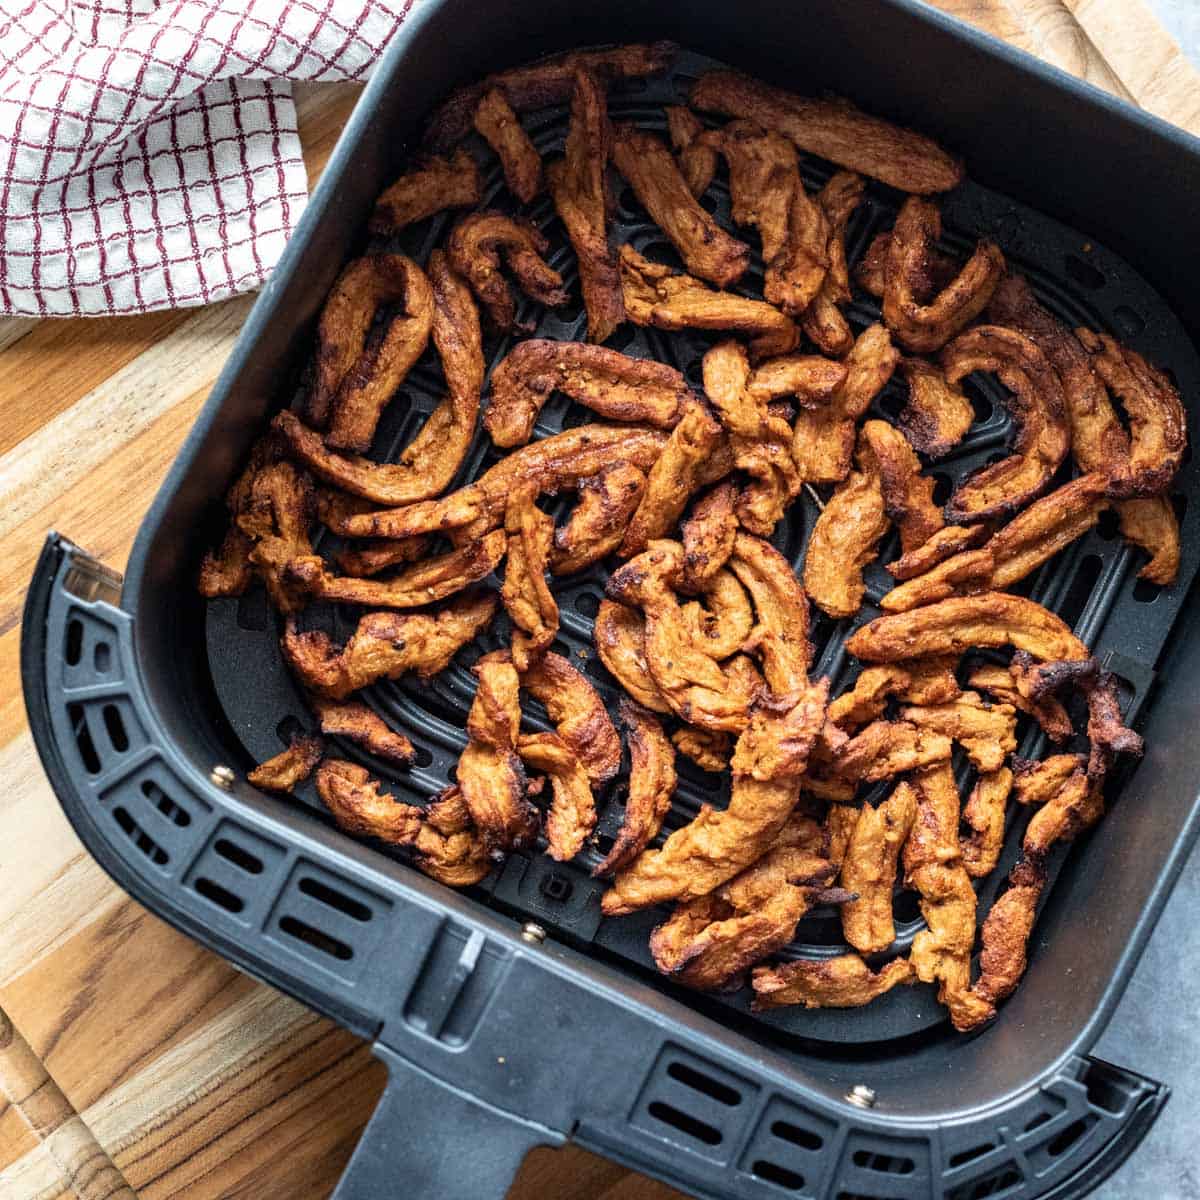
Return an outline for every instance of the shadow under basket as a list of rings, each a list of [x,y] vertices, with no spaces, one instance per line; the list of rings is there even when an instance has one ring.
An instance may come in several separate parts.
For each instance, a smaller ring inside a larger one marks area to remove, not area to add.
[[[750,1012],[748,993],[697,997],[654,973],[645,937],[662,912],[602,922],[591,868],[620,821],[620,779],[601,794],[600,846],[568,865],[516,854],[479,887],[456,894],[334,828],[309,786],[288,802],[255,791],[242,776],[312,721],[278,654],[278,621],[261,592],[206,605],[195,593],[196,566],[221,524],[223,495],[249,448],[304,366],[320,301],[346,257],[361,252],[373,197],[397,174],[425,116],[452,87],[536,54],[586,44],[670,37],[688,47],[669,76],[614,89],[611,114],[653,128],[714,58],[809,93],[829,89],[939,138],[968,161],[973,179],[944,201],[947,249],[990,236],[1064,322],[1111,331],[1172,372],[1186,400],[1200,393],[1197,192],[1178,181],[1200,177],[1200,143],[908,0],[813,0],[800,18],[762,0],[732,6],[500,0],[481,9],[462,0],[427,0],[410,14],[359,103],[294,238],[142,527],[124,580],[60,536],[50,535],[27,597],[21,661],[29,720],[50,780],[78,834],[104,868],[147,907],[217,953],[374,1042],[390,1083],[337,1192],[338,1197],[501,1197],[526,1150],[570,1138],[699,1196],[828,1200],[963,1200],[1084,1196],[1134,1149],[1166,1099],[1165,1087],[1087,1055],[1118,1000],[1200,824],[1200,762],[1187,743],[1200,723],[1200,629],[1191,595],[1200,557],[1200,502],[1192,460],[1175,481],[1184,539],[1180,581],[1162,590],[1136,580],[1140,558],[1104,523],[1028,580],[1028,594],[1062,614],[1122,681],[1122,706],[1147,737],[1148,758],[1116,781],[1105,821],[1054,862],[1025,980],[992,1025],[970,1038],[954,1034],[928,986],[896,989],[866,1010]],[[433,682],[376,684],[363,698],[415,742],[416,764],[398,773],[340,743],[336,752],[366,763],[398,798],[423,802],[446,782],[463,744],[473,660],[506,638],[502,621]],[[602,570],[564,580],[560,644],[611,703],[617,692],[590,647]],[[965,442],[935,467],[944,488],[1003,449],[1009,430],[998,388],[970,379],[977,420]],[[416,369],[384,419],[374,453],[394,456],[440,397],[437,372]],[[815,671],[847,683],[846,635],[877,613],[887,574],[872,568],[864,611],[852,622],[817,621]],[[625,327],[609,344],[673,363],[693,379],[709,338]],[[852,260],[892,221],[901,197],[873,184],[848,233]],[[663,239],[629,195],[618,188],[614,238],[656,253]],[[819,957],[843,950],[835,914],[816,912],[785,954]],[[717,782],[686,763],[667,829],[688,821]],[[799,566],[817,506],[806,494],[774,541]],[[551,261],[574,285],[574,259],[546,201],[530,212],[552,241]],[[524,121],[543,155],[560,149],[567,119],[561,107]],[[582,337],[582,312],[529,310],[541,337]],[[344,638],[356,614],[316,606],[302,619]],[[442,217],[395,245],[420,258],[445,234]],[[558,399],[542,412],[540,436],[579,422],[581,413]],[[1019,850],[1019,826],[979,898],[982,914]],[[899,909],[898,947],[905,950],[921,918]],[[861,298],[847,314],[857,330],[879,317]],[[829,177],[829,164],[803,161],[809,188]],[[728,193],[719,182],[708,200],[728,225]],[[480,437],[463,471],[469,478],[490,454]],[[507,203],[494,166],[487,176],[488,203]],[[899,393],[884,391],[875,415],[894,414]],[[492,338],[485,349],[495,363],[510,345]],[[1020,752],[1041,751],[1030,730]]]

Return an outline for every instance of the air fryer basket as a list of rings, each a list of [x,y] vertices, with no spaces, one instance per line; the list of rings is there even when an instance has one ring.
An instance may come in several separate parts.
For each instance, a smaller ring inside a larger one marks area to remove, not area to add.
[[[668,987],[652,972],[645,937],[658,915],[600,923],[591,866],[517,855],[470,895],[455,895],[333,830],[311,790],[297,807],[207,777],[213,764],[243,765],[275,753],[308,715],[278,656],[276,619],[260,593],[203,607],[194,594],[195,563],[218,521],[226,481],[303,361],[314,312],[339,263],[358,248],[369,202],[395,171],[418,118],[456,82],[549,48],[664,34],[806,91],[824,83],[941,136],[965,154],[974,178],[1034,200],[1039,211],[971,182],[945,203],[946,246],[958,251],[983,233],[995,239],[1062,320],[1111,330],[1174,372],[1185,397],[1200,391],[1195,302],[1187,293],[1187,188],[1169,227],[1103,224],[1130,201],[1113,179],[1135,169],[1146,185],[1200,166],[1196,144],[906,2],[816,3],[798,31],[765,4],[738,5],[736,39],[724,10],[599,4],[570,10],[513,0],[482,16],[460,0],[429,1],[410,18],[355,113],[306,218],[142,530],[125,585],[64,540],[50,539],[28,599],[22,657],[31,723],[54,787],[85,842],[120,883],[204,944],[374,1040],[392,1081],[338,1195],[378,1195],[404,1158],[404,1194],[482,1196],[502,1187],[528,1146],[572,1136],[698,1194],[728,1196],[949,1197],[1082,1195],[1130,1152],[1165,1099],[1165,1088],[1084,1056],[1112,1008],[1197,827],[1198,772],[1182,749],[1200,703],[1184,683],[1200,656],[1186,599],[1200,559],[1194,461],[1179,474],[1185,556],[1178,584],[1165,591],[1134,581],[1138,557],[1103,525],[1031,579],[1028,593],[1063,614],[1121,678],[1127,716],[1144,715],[1149,759],[1123,781],[1109,817],[1056,868],[1026,981],[992,1028],[969,1040],[950,1033],[928,987],[895,990],[867,1010],[749,1014],[745,995],[702,999]],[[505,638],[503,622],[432,684],[377,684],[366,699],[415,740],[417,767],[398,774],[365,757],[394,793],[423,799],[443,785],[462,745],[472,660]],[[599,571],[572,578],[561,594],[561,645],[611,698],[611,682],[591,651],[590,625],[604,577]],[[614,91],[611,113],[651,127],[710,60],[685,52],[672,75]],[[973,388],[979,419],[968,440],[936,468],[949,483],[1000,450],[1008,423],[986,379]],[[376,448],[398,451],[440,396],[439,372],[415,370],[386,416]],[[611,344],[673,362],[694,381],[707,339],[627,328]],[[847,238],[854,258],[894,216],[898,196],[874,185]],[[617,237],[663,258],[662,238],[627,193],[618,193]],[[851,669],[841,646],[850,624],[819,621],[817,670],[841,685]],[[841,947],[837,918],[819,913],[802,924],[792,954],[833,954]],[[688,820],[716,781],[697,769],[685,774],[668,829]],[[796,562],[817,510],[806,495],[776,542]],[[566,113],[559,108],[526,122],[543,154],[561,148]],[[582,312],[531,312],[543,337],[581,337]],[[548,202],[534,211],[569,282],[575,263]],[[579,422],[580,411],[560,403],[543,411],[539,434]],[[355,613],[319,608],[304,617],[343,637]],[[980,889],[981,914],[1019,849],[1018,827],[995,876]],[[602,797],[601,835],[612,835],[621,807],[615,788]],[[873,616],[887,577],[876,567],[858,623]],[[438,221],[402,246],[421,257],[443,232]],[[1053,143],[1085,129],[1068,173]],[[1020,129],[1022,98],[1047,120],[1046,132]],[[873,1112],[846,1102],[855,1083],[877,1093]],[[506,19],[540,31],[541,43],[517,45]],[[897,922],[902,947],[921,925],[915,913]],[[829,175],[824,163],[804,163],[810,188]],[[892,62],[880,49],[890,38],[914,62]],[[879,315],[861,302],[849,314],[859,328]],[[993,121],[946,127],[953,110]],[[489,460],[481,437],[463,477]],[[716,213],[728,223],[728,194],[715,188]],[[790,59],[818,77],[771,70]],[[488,201],[506,202],[494,170]],[[878,408],[893,414],[899,396],[887,391]],[[1101,125],[1109,154],[1093,153]]]

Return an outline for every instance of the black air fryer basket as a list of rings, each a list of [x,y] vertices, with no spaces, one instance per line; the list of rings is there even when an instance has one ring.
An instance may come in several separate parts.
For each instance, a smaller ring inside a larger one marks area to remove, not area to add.
[[[146,906],[231,961],[373,1041],[391,1079],[338,1192],[338,1197],[498,1198],[529,1147],[572,1139],[700,1196],[832,1200],[1082,1197],[1132,1152],[1167,1098],[1164,1086],[1087,1056],[1116,1003],[1200,825],[1200,760],[1191,744],[1200,720],[1200,616],[1186,602],[1200,561],[1199,467],[1188,461],[1176,482],[1185,545],[1179,583],[1163,590],[1135,580],[1140,557],[1103,524],[1032,577],[1028,593],[1062,614],[1122,681],[1126,718],[1141,720],[1147,757],[1121,779],[1103,823],[1052,864],[1057,875],[1036,925],[1027,977],[994,1024],[971,1038],[954,1034],[928,986],[896,989],[865,1010],[750,1012],[746,993],[708,998],[675,989],[653,971],[645,939],[658,914],[600,922],[593,850],[571,865],[516,854],[477,889],[457,894],[335,829],[310,789],[284,803],[243,782],[247,766],[278,752],[309,716],[279,657],[277,619],[261,593],[205,605],[194,589],[199,557],[220,533],[224,492],[273,411],[289,401],[311,345],[315,315],[342,262],[360,250],[373,197],[396,175],[427,114],[454,86],[545,52],[604,42],[672,38],[687,47],[670,76],[616,88],[610,112],[650,127],[713,59],[807,93],[829,89],[938,138],[967,159],[971,180],[944,203],[947,248],[991,236],[1063,321],[1111,331],[1172,372],[1186,398],[1199,393],[1200,143],[909,0],[811,0],[803,5],[680,3],[424,0],[409,17],[355,111],[307,213],[141,530],[124,580],[58,535],[49,537],[27,599],[21,657],[30,722],[50,780],[81,838],[108,872]],[[398,798],[423,800],[444,785],[463,745],[473,660],[503,641],[503,621],[432,683],[380,683],[364,697],[418,746],[417,765],[402,773],[363,757]],[[603,572],[571,578],[561,594],[561,644],[610,700],[615,690],[589,648]],[[987,381],[972,385],[978,420],[966,442],[937,467],[945,486],[1003,449],[1008,421]],[[397,453],[440,397],[440,374],[416,369],[381,425],[376,450]],[[610,344],[676,363],[695,384],[705,340],[626,327]],[[847,236],[852,259],[894,218],[899,196],[873,185]],[[659,255],[663,238],[627,194],[618,193],[617,238]],[[818,621],[816,671],[846,683],[845,622]],[[815,957],[841,950],[837,918],[817,911],[787,953]],[[713,779],[685,763],[668,831],[711,798]],[[806,496],[775,543],[796,562],[817,511]],[[555,247],[550,259],[573,283],[574,259],[548,202],[532,213]],[[561,107],[525,121],[540,152],[560,149],[567,116]],[[581,337],[582,311],[530,312],[542,337]],[[979,898],[982,915],[1019,850],[1019,827]],[[601,797],[600,852],[621,814],[619,781]],[[553,401],[542,413],[539,434],[579,422],[580,411]],[[356,614],[317,608],[304,617],[343,638]],[[421,258],[443,233],[443,217],[398,245]],[[900,896],[896,920],[902,949],[921,923]],[[873,617],[887,577],[876,567],[858,623]],[[483,437],[464,468],[464,479],[490,462]],[[804,162],[810,188],[829,176],[829,164]],[[861,301],[848,314],[859,329],[879,313]],[[894,414],[900,396],[885,391],[877,407]],[[728,196],[717,186],[717,215],[728,224]],[[506,203],[495,169],[488,202]],[[1021,753],[1042,750],[1030,732]]]

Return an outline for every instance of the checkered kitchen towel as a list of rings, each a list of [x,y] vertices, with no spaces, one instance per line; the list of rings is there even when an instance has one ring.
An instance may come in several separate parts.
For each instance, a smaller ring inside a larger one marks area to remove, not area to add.
[[[37,315],[104,315],[207,303],[260,285],[275,264],[308,198],[289,80],[363,80],[415,0],[0,0],[0,312]]]

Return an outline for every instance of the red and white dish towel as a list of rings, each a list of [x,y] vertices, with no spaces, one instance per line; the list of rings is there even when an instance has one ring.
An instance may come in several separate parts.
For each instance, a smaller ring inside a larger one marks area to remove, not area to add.
[[[0,312],[34,315],[109,315],[208,303],[259,286],[275,264],[308,199],[289,80],[363,80],[414,3],[408,0],[5,0],[0,5]]]

